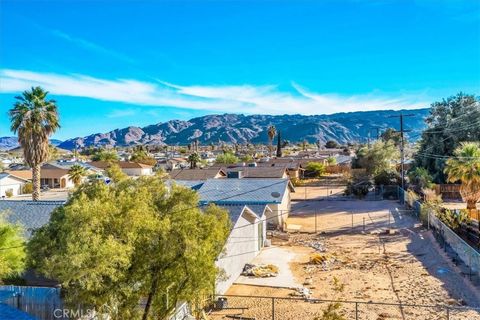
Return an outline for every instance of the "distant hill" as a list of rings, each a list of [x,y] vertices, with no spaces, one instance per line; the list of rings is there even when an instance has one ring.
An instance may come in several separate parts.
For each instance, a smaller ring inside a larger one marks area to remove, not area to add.
[[[16,137],[0,137],[0,151],[6,151],[17,148],[19,147],[18,138]],[[60,140],[54,139],[50,139],[51,144],[56,146],[62,143],[62,141]]]
[[[373,139],[376,134],[376,126],[382,131],[390,127],[399,129],[399,118],[394,116],[398,115],[403,111],[384,110],[382,111],[375,111],[340,113],[329,115],[315,115],[311,116],[299,115],[249,115],[235,114],[207,115],[186,121],[180,120],[174,120],[142,127],[144,128],[132,126],[103,133],[98,133],[87,136],[69,139],[61,143],[58,147],[71,150],[76,147],[97,146],[131,146],[139,144],[156,145],[185,145],[196,139],[202,144],[223,142],[230,143],[264,143],[268,141],[266,130],[270,125],[274,125],[282,133],[282,138],[294,143],[306,140],[313,143],[319,140],[323,143],[329,140],[334,140],[340,143],[344,143],[356,141],[366,141],[369,133]],[[415,117],[405,119],[405,129],[412,130],[412,136],[422,131],[425,126],[424,119],[430,109],[408,110],[408,113],[414,113]]]

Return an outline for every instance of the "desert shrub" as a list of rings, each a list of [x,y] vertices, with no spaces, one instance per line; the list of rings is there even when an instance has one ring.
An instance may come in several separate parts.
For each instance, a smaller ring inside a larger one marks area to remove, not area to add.
[[[352,195],[360,199],[365,197],[368,193],[372,185],[370,181],[360,181],[353,179],[348,182],[347,185],[345,192],[345,195]]]
[[[23,187],[23,188],[22,192],[25,194],[31,194],[33,191],[33,184],[31,182],[27,182]]]
[[[341,308],[341,303],[337,302],[336,303],[332,303],[328,304],[326,309],[325,309],[320,317],[316,317],[315,320],[346,320],[346,318],[340,314],[339,315],[339,311]]]
[[[6,190],[5,192],[5,196],[8,198],[12,197],[13,195],[13,191],[11,190]]]

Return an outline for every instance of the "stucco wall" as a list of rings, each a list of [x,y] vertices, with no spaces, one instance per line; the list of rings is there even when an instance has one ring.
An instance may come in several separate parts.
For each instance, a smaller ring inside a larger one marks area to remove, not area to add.
[[[12,176],[8,176],[0,180],[0,197],[6,196],[6,191],[10,189],[13,191],[13,196],[15,196],[21,194],[22,187],[24,183],[23,184],[20,180],[10,177]]]
[[[241,273],[245,264],[251,262],[259,252],[258,242],[259,244],[259,235],[258,231],[259,219],[252,219],[249,214],[243,213],[233,228],[226,245],[224,251],[217,260],[216,265],[221,269],[222,277],[216,284],[216,294],[224,294]],[[263,215],[262,220],[263,231],[265,240],[265,218]]]
[[[153,172],[151,168],[122,168],[122,171],[129,176],[137,176],[152,175]]]
[[[288,217],[291,207],[290,191],[288,188],[282,199],[281,203],[277,204],[270,204],[268,205],[272,211],[271,213],[267,213],[267,222],[279,227],[280,229],[284,229],[284,223]]]

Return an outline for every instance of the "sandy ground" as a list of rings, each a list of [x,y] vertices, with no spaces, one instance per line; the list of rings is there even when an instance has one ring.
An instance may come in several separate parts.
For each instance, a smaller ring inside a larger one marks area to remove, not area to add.
[[[303,187],[297,186],[295,188],[295,192],[291,194],[292,201],[299,200],[306,200],[304,199],[310,200],[319,199],[327,196],[330,197],[334,197],[343,195],[345,188],[344,186],[309,186]]]
[[[291,235],[289,241],[275,241],[279,244],[297,254],[295,259],[291,261],[290,266],[296,279],[300,283],[311,281],[306,287],[311,288],[313,298],[364,302],[357,305],[359,319],[371,320],[398,319],[432,320],[447,319],[447,310],[433,307],[416,307],[367,304],[369,302],[456,306],[466,305],[480,307],[480,294],[443,253],[429,232],[424,229],[411,217],[395,210],[397,203],[388,201],[312,201],[302,212],[305,223],[311,223],[308,213],[317,211],[317,217],[325,226],[339,224],[338,230],[332,229],[320,234],[303,234]],[[272,311],[277,319],[313,319],[326,309],[328,303],[313,303],[302,300],[276,300],[273,311],[271,297],[288,297],[294,290],[242,285],[235,285],[226,293],[234,295],[258,295],[266,298],[249,298],[229,297],[229,307],[234,308],[248,308],[224,310],[222,315],[216,315],[211,319],[224,319],[225,314],[239,314],[257,319],[272,319]],[[363,226],[351,227],[342,227],[340,221],[346,216],[351,218],[353,212],[363,215],[388,216],[390,211],[392,221],[388,225],[388,219],[372,219],[363,233]],[[332,262],[325,266],[310,264],[309,259],[314,250],[305,245],[312,241],[323,243]],[[480,312],[450,309],[450,319],[460,319],[471,320],[480,319]],[[355,303],[342,302],[339,313],[347,319],[355,319]],[[395,230],[394,234],[388,235],[383,231],[388,228]]]

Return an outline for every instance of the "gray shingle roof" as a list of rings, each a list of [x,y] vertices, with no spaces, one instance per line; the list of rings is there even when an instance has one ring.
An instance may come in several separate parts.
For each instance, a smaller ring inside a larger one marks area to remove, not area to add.
[[[28,239],[33,231],[48,223],[52,211],[56,208],[64,204],[64,201],[41,201],[33,202],[35,201],[12,200],[0,200],[0,212],[7,212],[6,220],[11,223],[18,223],[22,225],[25,231],[25,235]]]
[[[267,204],[280,203],[288,186],[289,179],[208,179],[198,190],[200,197],[200,203],[205,204],[211,202],[218,204]],[[279,197],[274,197],[275,193],[279,193]]]

